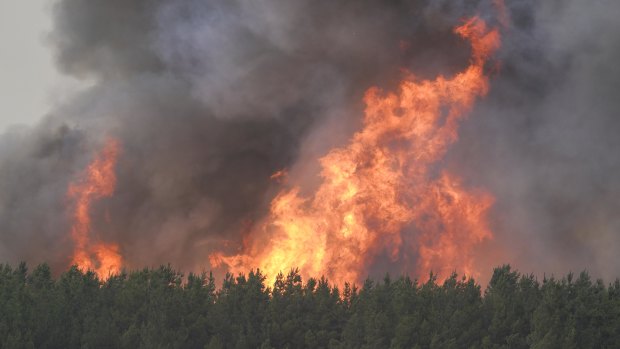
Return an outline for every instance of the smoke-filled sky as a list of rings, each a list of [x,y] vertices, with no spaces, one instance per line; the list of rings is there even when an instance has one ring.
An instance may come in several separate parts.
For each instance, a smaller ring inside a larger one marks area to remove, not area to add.
[[[129,268],[170,263],[182,269],[209,269],[209,255],[215,251],[237,252],[252,224],[266,215],[270,202],[282,184],[269,178],[276,170],[289,169],[289,178],[311,189],[319,168],[317,158],[347,141],[362,122],[364,92],[373,85],[388,91],[395,89],[405,70],[426,78],[453,74],[468,65],[468,45],[451,32],[460,19],[475,14],[498,26],[492,1],[404,0],[385,1],[191,0],[168,1],[144,0],[56,0],[51,7],[52,30],[45,36],[59,72],[88,86],[57,101],[30,126],[2,130],[0,136],[0,262],[49,262],[57,271],[68,266],[72,249],[67,189],[110,136],[123,144],[116,169],[118,181],[114,196],[98,201],[93,208],[93,224],[103,241],[117,242]],[[490,91],[462,124],[459,139],[441,164],[461,176],[467,186],[484,189],[496,199],[488,217],[495,236],[476,257],[490,266],[509,262],[525,272],[544,273],[586,270],[608,279],[620,275],[616,256],[620,248],[620,70],[620,1],[506,1],[508,24],[502,31],[502,45],[491,72]],[[33,65],[0,66],[0,71],[18,68],[9,79],[18,83],[21,77],[32,79]],[[20,120],[24,108],[3,108],[0,120]],[[12,42],[21,38],[2,36],[3,41]],[[34,54],[22,50],[26,62]]]
[[[47,111],[46,96],[46,90],[50,87],[49,82],[55,79],[51,54],[47,52],[42,39],[44,31],[49,30],[51,20],[45,14],[43,3],[35,1],[3,1],[0,5],[0,64],[0,103],[1,107],[0,120],[0,130],[4,131],[7,126],[17,123],[31,123]]]
[[[7,127],[32,124],[43,117],[54,104],[63,100],[88,82],[76,80],[69,76],[60,74],[55,68],[53,54],[46,41],[46,36],[52,28],[52,19],[49,12],[54,0],[35,0],[31,1],[0,1],[0,70],[0,132],[4,132]]]

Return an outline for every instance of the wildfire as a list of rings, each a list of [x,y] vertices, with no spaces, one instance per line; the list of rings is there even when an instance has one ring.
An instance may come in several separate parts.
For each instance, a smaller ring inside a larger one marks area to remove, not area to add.
[[[380,256],[387,256],[392,262],[402,264],[404,271],[421,274],[432,270],[442,278],[455,270],[471,275],[476,275],[472,248],[493,236],[484,216],[494,200],[489,194],[465,189],[456,175],[437,170],[449,146],[457,140],[459,123],[468,113],[476,98],[487,94],[488,80],[484,72],[485,61],[499,48],[500,38],[497,29],[489,29],[483,20],[473,17],[453,31],[471,43],[472,55],[468,68],[450,78],[440,76],[433,80],[419,80],[412,73],[405,77],[396,93],[386,93],[374,87],[366,92],[364,100],[366,106],[363,129],[355,133],[347,146],[332,150],[320,160],[322,183],[311,197],[302,197],[298,187],[283,191],[272,201],[270,214],[240,254],[231,256],[215,253],[209,258],[214,266],[224,264],[233,272],[240,272],[259,267],[273,280],[279,272],[298,267],[305,276],[326,275],[332,282],[361,281],[370,263]]]
[[[72,213],[73,223],[71,230],[71,236],[74,242],[74,252],[72,258],[72,264],[76,265],[82,270],[94,270],[101,279],[113,274],[118,273],[122,265],[122,258],[117,244],[100,242],[91,229],[90,209],[93,202],[98,199],[111,196],[114,191],[116,183],[115,167],[117,157],[120,151],[120,144],[115,140],[109,139],[104,147],[75,182],[70,183],[67,194],[74,204]]]

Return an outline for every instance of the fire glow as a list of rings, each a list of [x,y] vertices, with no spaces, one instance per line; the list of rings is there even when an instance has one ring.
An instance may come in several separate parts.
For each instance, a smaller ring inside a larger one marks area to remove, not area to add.
[[[74,250],[71,263],[82,270],[92,270],[102,279],[109,275],[118,273],[122,265],[122,258],[119,252],[119,245],[112,243],[107,243],[100,241],[92,229],[91,218],[91,207],[93,202],[99,199],[112,196],[116,185],[115,165],[120,149],[119,143],[112,139],[107,141],[104,147],[75,182],[70,183],[67,194],[68,198],[73,202],[71,236],[74,243]]]
[[[477,97],[485,96],[488,89],[488,78],[484,72],[485,63],[501,44],[498,29],[489,29],[483,20],[473,17],[453,31],[471,43],[472,55],[468,67],[450,79],[440,76],[433,80],[419,80],[411,73],[401,81],[398,93],[386,93],[374,87],[367,90],[364,100],[366,106],[363,129],[354,134],[347,146],[334,149],[320,159],[322,183],[310,197],[301,196],[299,187],[288,188],[279,193],[272,202],[269,216],[259,229],[249,235],[249,242],[239,254],[228,256],[218,252],[211,255],[211,265],[225,265],[231,272],[243,272],[258,267],[273,281],[279,272],[298,267],[304,276],[324,275],[337,284],[362,281],[368,266],[379,256],[387,254],[392,261],[404,265],[406,272],[420,275],[432,270],[441,278],[448,276],[454,270],[470,276],[477,276],[473,248],[492,236],[485,216],[494,199],[488,193],[464,189],[458,176],[444,171],[437,172],[437,167],[449,148],[458,138],[458,124],[470,111]]]
[[[401,271],[420,276],[432,270],[440,279],[455,271],[470,276],[479,276],[475,258],[475,248],[493,236],[486,219],[487,212],[493,202],[493,197],[484,191],[467,189],[457,175],[441,169],[441,163],[450,146],[457,141],[459,124],[468,114],[477,98],[487,95],[489,81],[484,68],[490,56],[500,47],[500,37],[498,29],[488,27],[481,18],[473,17],[454,29],[454,33],[471,44],[471,59],[465,69],[451,77],[438,76],[435,80],[420,80],[412,73],[406,73],[396,92],[386,92],[374,87],[367,90],[364,98],[365,108],[363,128],[354,134],[346,146],[333,149],[319,159],[321,183],[310,196],[303,195],[300,186],[292,186],[287,170],[276,171],[271,178],[285,188],[272,200],[268,216],[244,237],[243,246],[234,254],[227,254],[217,247],[208,259],[212,267],[223,267],[232,273],[242,273],[258,267],[272,283],[278,274],[297,267],[304,277],[323,275],[336,284],[362,281],[367,275],[370,266],[379,258],[386,258],[400,266]],[[70,185],[67,194],[73,204],[71,234],[74,244],[72,263],[84,270],[93,270],[102,278],[120,271],[123,261],[117,244],[101,241],[92,227],[90,210],[93,202],[113,195],[116,183],[115,168],[121,145],[115,140],[109,140],[80,177]]]

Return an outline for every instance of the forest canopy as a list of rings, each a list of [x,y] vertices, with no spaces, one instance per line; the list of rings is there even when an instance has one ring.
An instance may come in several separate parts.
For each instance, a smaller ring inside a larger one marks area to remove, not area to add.
[[[539,280],[532,275],[523,275],[507,265],[495,269],[492,278],[484,291],[475,280],[454,275],[442,282],[432,275],[424,281],[413,280],[408,277],[393,278],[387,274],[382,281],[368,280],[360,287],[347,284],[339,289],[324,278],[303,280],[297,270],[279,276],[273,285],[266,285],[264,275],[259,271],[236,275],[228,274],[218,285],[212,274],[184,274],[168,266],[121,273],[101,281],[94,272],[83,272],[74,266],[55,279],[48,265],[42,264],[31,270],[23,263],[18,266],[0,265],[0,348],[616,348],[620,347],[620,280],[607,285],[601,280],[593,280],[585,271],[578,275],[569,274],[561,278],[547,277]]]

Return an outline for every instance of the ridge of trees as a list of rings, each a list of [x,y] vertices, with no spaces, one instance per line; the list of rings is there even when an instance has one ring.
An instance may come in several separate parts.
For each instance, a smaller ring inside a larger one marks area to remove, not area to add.
[[[473,279],[460,278],[455,274],[441,283],[432,274],[424,283],[405,277],[393,279],[388,275],[381,281],[368,280],[359,287],[347,284],[339,290],[324,278],[308,280],[304,283],[297,269],[278,277],[274,285],[268,288],[260,271],[252,271],[246,275],[226,275],[219,289],[212,274],[183,274],[167,266],[124,273],[100,281],[93,272],[83,272],[74,267],[54,279],[48,265],[42,264],[30,271],[23,262],[16,268],[0,263],[0,348],[327,348],[620,348],[620,280],[607,285],[600,280],[593,281],[587,273],[569,274],[561,278],[544,278],[541,283],[532,275],[523,275],[506,265],[495,269],[489,284],[484,291]]]

